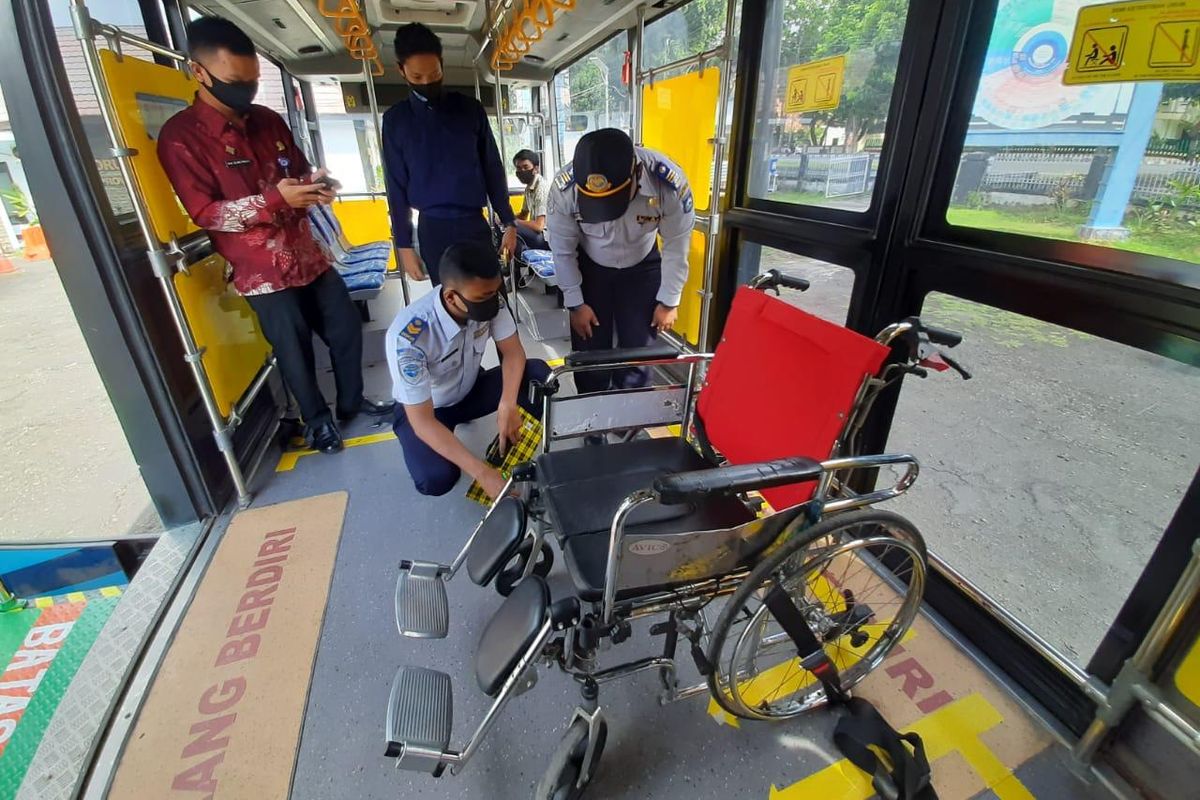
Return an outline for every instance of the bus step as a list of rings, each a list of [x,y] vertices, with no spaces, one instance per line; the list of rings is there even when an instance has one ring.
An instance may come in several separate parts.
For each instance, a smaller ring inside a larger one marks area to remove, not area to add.
[[[402,563],[395,590],[395,609],[397,626],[400,634],[407,637],[435,639],[444,638],[448,631],[448,603],[444,581],[442,575],[448,568],[439,564],[418,561]]]
[[[452,725],[453,694],[450,676],[442,672],[422,667],[404,666],[397,670],[390,693],[386,718],[387,756],[397,758],[397,768],[441,774],[449,742]]]

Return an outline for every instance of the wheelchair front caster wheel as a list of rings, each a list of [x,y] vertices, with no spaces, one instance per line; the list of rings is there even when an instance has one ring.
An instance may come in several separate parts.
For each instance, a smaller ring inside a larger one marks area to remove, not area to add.
[[[519,582],[524,572],[532,547],[531,541],[527,541],[522,543],[517,551],[496,578],[495,587],[499,595],[507,597]],[[548,542],[543,542],[538,555],[538,559],[533,568],[532,573],[541,577],[546,577],[552,568],[554,561],[553,550]]]
[[[534,796],[538,800],[577,800],[582,797],[596,773],[596,768],[601,757],[607,738],[607,723],[602,719],[597,719],[594,731],[595,740],[589,758],[589,726],[586,720],[578,717],[570,726],[556,750]]]

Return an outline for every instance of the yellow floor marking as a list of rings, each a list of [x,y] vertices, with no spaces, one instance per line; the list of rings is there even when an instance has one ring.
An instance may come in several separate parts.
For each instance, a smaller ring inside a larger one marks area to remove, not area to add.
[[[302,450],[290,450],[283,453],[276,468],[276,472],[281,472],[293,470],[301,457],[315,454],[319,451],[307,448]],[[357,447],[395,439],[395,435],[390,431],[345,439],[343,444],[345,448]]]
[[[776,700],[796,694],[810,686],[816,679],[812,673],[799,667],[799,658],[793,658],[769,668],[752,679],[740,683],[740,692],[747,705],[754,706],[770,698]],[[830,644],[828,651],[829,657],[839,671],[844,671],[856,664],[875,643],[891,622],[865,624],[859,629],[869,634],[869,640],[860,650],[846,645],[839,647]],[[740,720],[723,709],[714,699],[709,698],[707,713],[718,723],[740,728]],[[908,642],[916,635],[910,628],[901,639],[902,645]],[[759,683],[757,690],[753,684]]]
[[[53,599],[49,597],[39,597],[34,600],[34,605],[38,608],[44,609],[52,607],[54,603]]]
[[[100,589],[100,594],[104,597],[108,597],[108,598],[120,596],[122,594],[122,590],[118,587],[105,587]]]
[[[86,597],[84,593],[79,591],[67,593],[67,601],[73,603],[86,602]]]
[[[981,740],[980,735],[1004,722],[1002,715],[982,694],[974,693],[951,703],[920,719],[909,728],[922,737],[930,764],[952,752],[958,752],[984,784],[984,789],[991,789],[1000,800],[1033,800],[1034,796]],[[807,800],[814,797],[823,800],[867,800],[875,794],[869,777],[845,758],[781,790],[771,785],[769,796],[770,800]]]

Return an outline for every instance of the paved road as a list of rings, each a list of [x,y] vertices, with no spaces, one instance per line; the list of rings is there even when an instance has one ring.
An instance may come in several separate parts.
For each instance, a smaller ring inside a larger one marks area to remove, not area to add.
[[[18,273],[0,275],[0,373],[6,378],[0,386],[0,439],[6,452],[0,460],[0,542],[37,539],[92,538],[158,530],[159,523],[124,436],[51,261],[17,262]]]
[[[1157,356],[1010,313],[935,294],[927,301],[924,318],[965,333],[956,354],[974,370],[975,378],[966,383],[947,373],[905,383],[889,446],[919,456],[923,473],[910,493],[892,504],[919,524],[931,548],[1071,656],[1086,663],[1140,573],[1200,461],[1200,371]],[[776,267],[811,279],[814,288],[792,301],[827,318],[844,323],[852,281],[850,270],[775,251],[764,250],[762,268]]]

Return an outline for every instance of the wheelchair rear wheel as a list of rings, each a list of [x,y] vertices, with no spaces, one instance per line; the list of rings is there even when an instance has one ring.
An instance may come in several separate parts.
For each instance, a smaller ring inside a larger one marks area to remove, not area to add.
[[[568,728],[535,792],[535,800],[576,800],[582,797],[596,773],[596,769],[604,748],[607,736],[607,723],[602,719],[597,720],[595,735],[596,740],[593,745],[590,759],[588,759],[589,725],[585,719],[577,718]],[[580,781],[580,777],[584,772],[584,759],[589,760],[584,780]]]
[[[890,512],[866,509],[829,516],[806,528],[795,522],[782,534],[783,543],[754,568],[725,605],[711,634],[708,660],[714,667],[707,680],[713,697],[727,712],[747,719],[772,720],[793,718],[825,702],[825,690],[818,679],[800,665],[795,646],[763,604],[768,590],[782,584],[839,671],[842,689],[849,689],[877,667],[910,626],[920,606],[926,572],[926,547],[917,529],[903,517]]]

